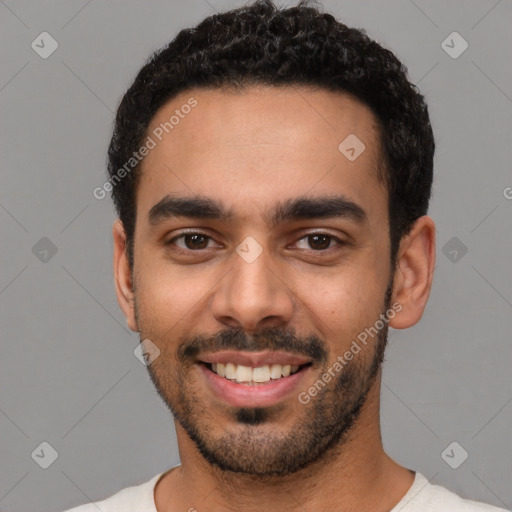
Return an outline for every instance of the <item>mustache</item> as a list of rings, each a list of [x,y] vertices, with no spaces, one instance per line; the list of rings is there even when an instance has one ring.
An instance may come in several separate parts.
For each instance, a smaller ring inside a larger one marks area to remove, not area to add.
[[[313,362],[322,363],[326,362],[328,358],[328,352],[321,340],[315,334],[304,337],[297,336],[294,328],[282,328],[274,327],[261,330],[248,336],[242,329],[236,328],[222,330],[211,336],[199,334],[180,344],[177,351],[178,360],[183,363],[197,359],[198,354],[206,352],[216,352],[222,350],[231,350],[252,352],[267,351],[283,351],[310,358]]]

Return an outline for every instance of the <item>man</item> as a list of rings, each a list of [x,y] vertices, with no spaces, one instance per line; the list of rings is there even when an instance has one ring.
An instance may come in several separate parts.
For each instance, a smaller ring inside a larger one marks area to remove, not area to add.
[[[175,418],[181,464],[141,485],[125,489],[105,500],[73,509],[77,512],[276,511],[491,511],[497,508],[463,499],[391,459],[382,448],[379,420],[381,369],[389,326],[398,329],[410,328],[421,319],[431,288],[435,258],[435,225],[427,213],[433,174],[434,139],[424,98],[407,80],[406,71],[394,55],[360,32],[305,4],[279,11],[269,0],[251,6],[210,17],[193,29],[183,31],[143,67],[121,102],[109,151],[109,186],[120,218],[113,227],[115,280],[118,300],[131,329],[139,332],[152,382]]]

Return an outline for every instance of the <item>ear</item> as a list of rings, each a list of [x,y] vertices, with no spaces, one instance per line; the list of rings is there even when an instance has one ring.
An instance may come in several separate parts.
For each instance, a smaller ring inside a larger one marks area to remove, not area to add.
[[[398,250],[393,289],[393,302],[398,302],[402,308],[388,324],[395,329],[403,329],[415,325],[422,317],[431,289],[435,264],[435,223],[429,216],[422,216],[414,224],[409,234],[402,239]]]
[[[126,234],[122,223],[119,219],[114,222],[112,233],[113,232],[114,251],[113,266],[117,298],[119,304],[126,318],[128,326],[131,330],[137,332],[138,330],[136,323],[135,317],[134,296],[132,278],[132,270],[130,266],[127,254],[126,241]]]

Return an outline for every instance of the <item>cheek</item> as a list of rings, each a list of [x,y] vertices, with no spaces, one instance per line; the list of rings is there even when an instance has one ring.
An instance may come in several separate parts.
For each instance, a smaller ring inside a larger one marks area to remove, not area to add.
[[[191,280],[182,280],[174,278],[169,272],[157,274],[148,272],[141,275],[140,283],[137,289],[137,298],[139,306],[139,314],[142,320],[149,319],[153,322],[169,326],[174,324],[184,317],[191,308],[200,298],[200,291]]]
[[[218,272],[206,270],[200,266],[188,265],[181,266],[173,264],[158,254],[142,254],[137,274],[136,293],[138,306],[139,322],[142,326],[151,323],[152,329],[157,325],[160,331],[176,327],[175,334],[194,322],[197,311],[207,307],[206,302],[211,291],[222,276]]]
[[[347,344],[367,327],[373,325],[383,311],[385,293],[388,282],[389,273],[382,264],[374,261],[361,266],[339,267],[336,272],[329,272],[328,276],[316,275],[314,287],[310,282],[302,282],[300,290],[300,300],[306,307],[305,312],[321,333],[337,347],[333,350],[338,351]]]

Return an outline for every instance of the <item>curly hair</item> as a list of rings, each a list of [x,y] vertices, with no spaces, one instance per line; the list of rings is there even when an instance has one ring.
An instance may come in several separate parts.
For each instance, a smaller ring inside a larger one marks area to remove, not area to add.
[[[419,217],[427,213],[433,178],[434,139],[426,104],[417,87],[408,81],[406,68],[393,53],[369,38],[363,29],[350,28],[303,0],[296,6],[284,9],[277,8],[271,0],[258,0],[250,5],[210,16],[193,28],[183,30],[166,46],[153,54],[139,72],[120,103],[108,152],[108,171],[111,179],[141,145],[149,125],[159,108],[182,91],[192,88],[234,88],[260,84],[272,86],[315,86],[329,91],[349,93],[370,108],[378,122],[382,152],[379,177],[387,187],[392,264],[394,264],[399,243]],[[128,257],[133,266],[133,239],[136,217],[136,191],[140,164],[112,187],[112,198],[126,233]]]

